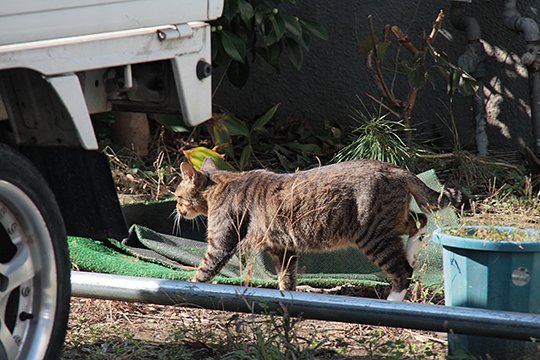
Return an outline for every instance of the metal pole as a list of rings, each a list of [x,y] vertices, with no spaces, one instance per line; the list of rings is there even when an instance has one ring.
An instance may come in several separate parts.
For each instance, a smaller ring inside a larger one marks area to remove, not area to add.
[[[427,330],[452,333],[498,337],[508,339],[529,340],[540,339],[540,315],[458,307],[451,307],[411,303],[398,303],[389,301],[343,296],[295,292],[256,288],[134,277],[73,271],[71,279],[73,296],[160,304],[167,305],[195,306],[209,309],[264,314],[275,313],[282,314],[285,310],[290,316],[303,318]]]

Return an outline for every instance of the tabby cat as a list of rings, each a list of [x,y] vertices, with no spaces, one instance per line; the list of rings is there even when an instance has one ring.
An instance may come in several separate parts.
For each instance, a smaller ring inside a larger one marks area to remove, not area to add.
[[[211,158],[204,161],[201,171],[197,171],[188,163],[181,163],[182,180],[175,191],[177,200],[176,211],[181,216],[189,220],[201,215],[208,217],[208,248],[192,281],[206,282],[212,280],[239,248],[263,249],[273,255],[278,273],[279,290],[294,290],[296,286],[296,272],[298,257],[303,252],[329,250],[355,246],[362,250],[368,258],[386,273],[391,281],[389,300],[402,301],[410,282],[416,255],[428,220],[424,213],[415,213],[410,210],[411,195],[425,213],[452,204],[458,208],[461,204],[461,193],[448,188],[439,193],[431,189],[412,173],[390,164],[369,160],[359,160],[330,165],[290,174],[279,174],[263,170],[240,172],[218,171]],[[402,235],[408,235],[407,245],[403,246]]]

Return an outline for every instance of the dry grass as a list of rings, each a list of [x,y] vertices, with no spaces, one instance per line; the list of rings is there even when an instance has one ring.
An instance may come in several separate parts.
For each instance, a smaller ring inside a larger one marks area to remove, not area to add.
[[[535,196],[527,197],[517,197],[498,193],[480,201],[474,202],[472,212],[461,218],[461,225],[510,226],[522,228],[540,229],[540,193]]]
[[[177,307],[74,298],[72,302],[72,310],[63,359],[300,359],[437,359],[444,358],[446,347],[445,335],[435,333],[330,322],[290,319],[286,318]]]
[[[139,156],[129,149],[116,150],[109,146],[105,146],[103,152],[107,155],[119,196],[124,202],[160,200],[171,197],[179,180],[179,170],[181,162],[184,161],[183,151],[200,145],[210,146],[206,140],[195,142],[191,137],[187,137],[168,131],[163,126],[154,130],[153,140],[150,145],[148,155],[144,157]]]

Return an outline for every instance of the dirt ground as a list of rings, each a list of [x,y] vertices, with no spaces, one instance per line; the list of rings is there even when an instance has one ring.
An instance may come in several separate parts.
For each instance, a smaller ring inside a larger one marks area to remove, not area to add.
[[[376,327],[363,325],[322,321],[287,319],[262,315],[243,314],[173,306],[165,306],[92,299],[73,298],[71,314],[63,359],[279,359],[443,359],[446,352],[446,334],[404,329]]]

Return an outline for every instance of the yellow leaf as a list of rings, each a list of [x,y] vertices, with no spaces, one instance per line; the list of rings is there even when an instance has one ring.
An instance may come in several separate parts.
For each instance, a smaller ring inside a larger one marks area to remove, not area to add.
[[[219,170],[235,171],[234,167],[225,161],[224,160],[222,155],[211,149],[204,147],[197,147],[192,149],[183,151],[184,155],[188,161],[196,170],[200,170],[205,159],[209,157],[213,159],[216,166]]]

